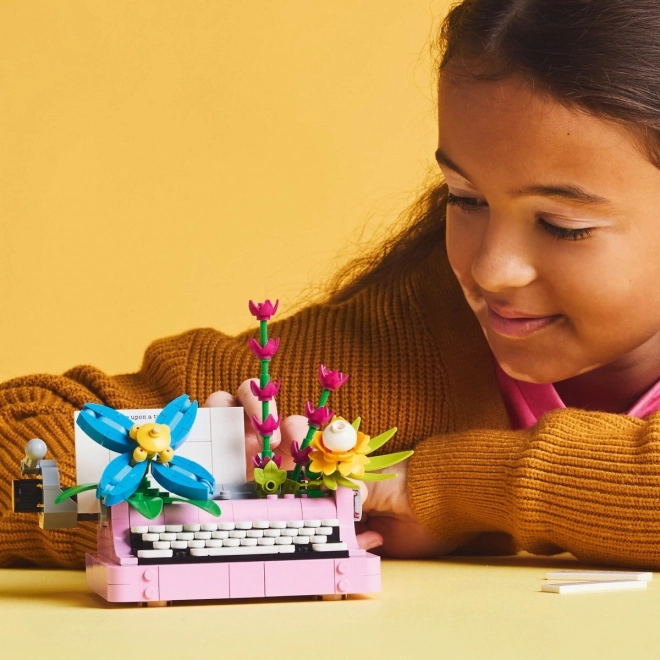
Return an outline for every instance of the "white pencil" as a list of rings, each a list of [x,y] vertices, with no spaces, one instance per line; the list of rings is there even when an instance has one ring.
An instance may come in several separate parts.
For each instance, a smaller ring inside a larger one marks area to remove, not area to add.
[[[604,581],[582,582],[556,583],[546,583],[542,584],[541,591],[546,592],[563,594],[568,593],[585,593],[605,591],[625,590],[634,589],[643,589],[647,587],[648,582],[637,580],[622,580],[618,581],[612,580]]]
[[[604,571],[564,570],[551,572],[546,575],[546,579],[553,580],[568,580],[591,581],[605,581],[614,580],[619,581],[623,580],[634,581],[649,581],[653,579],[653,574],[649,572],[617,571]]]

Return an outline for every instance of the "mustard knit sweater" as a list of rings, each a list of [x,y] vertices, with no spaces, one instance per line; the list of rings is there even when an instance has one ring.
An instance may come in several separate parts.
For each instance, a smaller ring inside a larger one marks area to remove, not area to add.
[[[332,396],[332,408],[349,418],[362,415],[364,432],[374,435],[395,425],[400,429],[388,446],[388,451],[415,447],[408,474],[408,493],[417,518],[440,538],[457,547],[480,532],[486,550],[502,551],[502,539],[509,541],[509,551],[518,548],[545,555],[566,549],[585,561],[660,569],[660,412],[641,420],[622,415],[567,409],[550,412],[532,430],[510,431],[486,341],[449,267],[442,243],[417,268],[365,289],[345,303],[313,305],[288,318],[269,324],[269,336],[281,337],[280,350],[270,366],[273,377],[283,379],[278,408],[285,415],[302,413],[305,401],[318,395],[317,368],[320,363],[351,374],[349,382]],[[247,348],[247,339],[254,331],[232,338],[213,329],[199,329],[156,341],[148,347],[140,372],[110,377],[91,366],[77,366],[61,376],[39,375],[17,378],[0,385],[0,566],[27,564],[78,567],[84,564],[84,552],[95,548],[95,525],[82,522],[77,529],[47,532],[40,530],[35,516],[11,514],[11,480],[18,477],[25,442],[34,436],[44,439],[59,464],[64,486],[74,483],[73,412],[92,400],[117,408],[161,407],[182,392],[201,402],[214,390],[234,392],[244,379],[258,375],[258,363]]]

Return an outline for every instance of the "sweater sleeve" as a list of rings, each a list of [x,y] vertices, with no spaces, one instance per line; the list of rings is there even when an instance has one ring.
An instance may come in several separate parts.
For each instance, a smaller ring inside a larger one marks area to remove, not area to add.
[[[641,420],[623,415],[567,409],[547,413],[534,428],[521,431],[477,430],[432,437],[418,444],[408,472],[408,493],[418,519],[439,537],[457,547],[479,533],[502,532],[509,534],[522,549],[538,554],[551,554],[567,550],[584,562],[660,569],[660,412]]]

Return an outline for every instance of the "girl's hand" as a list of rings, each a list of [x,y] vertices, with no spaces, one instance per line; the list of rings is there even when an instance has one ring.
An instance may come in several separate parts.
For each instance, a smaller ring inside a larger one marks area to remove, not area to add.
[[[262,404],[250,389],[250,380],[246,380],[239,387],[235,396],[223,391],[214,392],[206,400],[204,407],[223,407],[242,406],[244,410],[245,439],[247,474],[247,479],[252,480],[254,467],[252,461],[252,457],[257,455],[262,449],[261,439],[251,423],[253,414],[261,421]],[[282,420],[280,426],[273,434],[270,439],[270,446],[274,454],[282,458],[281,469],[292,470],[294,465],[290,449],[292,441],[296,439],[300,443],[307,433],[308,421],[306,417],[301,415],[293,415]],[[269,413],[276,417],[278,413],[276,404],[274,400],[269,403]],[[259,380],[255,378],[254,381],[258,384]]]
[[[362,490],[363,500],[363,519],[357,525],[359,545],[368,550],[382,545],[382,555],[387,557],[410,558],[432,557],[446,554],[454,549],[454,546],[444,543],[433,536],[416,520],[408,499],[407,490],[407,468],[408,460],[381,471],[399,474],[395,479],[369,483],[367,497],[364,501],[366,487]]]

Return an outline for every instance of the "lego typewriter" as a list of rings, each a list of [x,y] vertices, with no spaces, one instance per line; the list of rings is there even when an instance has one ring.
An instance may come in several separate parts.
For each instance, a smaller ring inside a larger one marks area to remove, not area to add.
[[[326,406],[330,393],[345,383],[349,375],[319,367],[319,380],[323,389],[317,406],[307,403],[308,432],[302,442],[292,442],[293,471],[281,469],[281,460],[270,450],[270,439],[280,422],[268,411],[280,385],[271,381],[267,366],[279,347],[279,340],[268,339],[267,322],[278,308],[269,302],[250,304],[250,310],[260,323],[260,341],[249,339],[250,350],[262,362],[259,384],[251,380],[252,393],[262,402],[262,416],[251,420],[262,441],[262,451],[251,459],[254,466],[254,482],[247,482],[243,408],[199,408],[184,393],[161,410],[117,410],[91,402],[75,413],[75,433],[77,485],[62,491],[55,460],[45,460],[46,446],[42,439],[29,440],[21,467],[22,479],[14,481],[14,512],[38,512],[43,529],[75,527],[79,519],[98,519],[97,551],[86,556],[87,585],[109,602],[135,602],[148,605],[161,605],[180,600],[315,596],[332,599],[380,590],[380,558],[358,547],[354,525],[361,515],[358,481],[376,481],[396,476],[374,472],[408,458],[412,451],[369,456],[397,432],[394,428],[372,438],[359,431],[360,418],[351,423],[333,414]],[[98,483],[87,482],[102,473]]]

